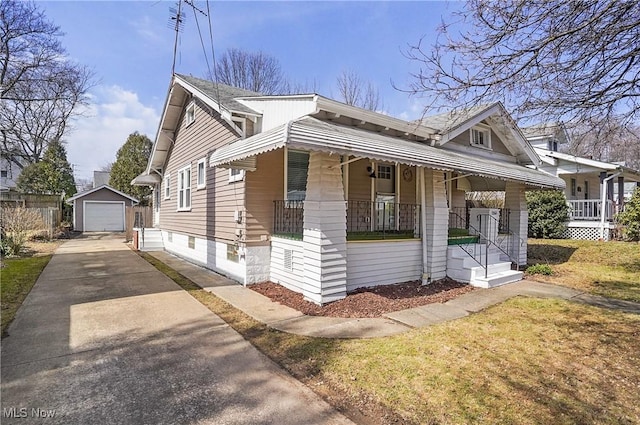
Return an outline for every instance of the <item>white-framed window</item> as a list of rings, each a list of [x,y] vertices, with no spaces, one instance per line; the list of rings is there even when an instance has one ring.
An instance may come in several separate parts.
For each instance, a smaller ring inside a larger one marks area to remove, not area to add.
[[[196,103],[192,102],[186,107],[185,118],[186,126],[188,126],[195,122],[195,104]]]
[[[378,165],[377,169],[378,173],[377,178],[382,179],[388,179],[388,180],[392,179],[392,173],[393,171],[391,166],[389,165]]]
[[[164,178],[163,188],[164,190],[164,199],[170,199],[171,190],[170,189],[170,174],[166,174]]]
[[[178,211],[189,211],[191,208],[191,167],[190,165],[178,171]]]
[[[470,142],[472,146],[480,147],[487,149],[491,149],[491,131],[489,127],[483,126],[475,126],[470,129]]]
[[[241,181],[244,179],[244,175],[245,171],[240,169],[235,169],[231,168],[230,170],[229,168],[229,180],[230,184],[232,182]]]
[[[198,161],[197,166],[197,189],[200,189],[205,188],[206,184],[206,158],[203,158]]]

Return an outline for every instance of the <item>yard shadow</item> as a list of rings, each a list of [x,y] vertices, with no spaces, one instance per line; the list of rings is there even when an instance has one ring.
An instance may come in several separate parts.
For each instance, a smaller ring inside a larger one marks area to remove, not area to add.
[[[566,263],[577,249],[573,247],[563,246],[551,244],[536,244],[534,245],[529,245],[527,249],[528,264],[550,264],[550,265]]]

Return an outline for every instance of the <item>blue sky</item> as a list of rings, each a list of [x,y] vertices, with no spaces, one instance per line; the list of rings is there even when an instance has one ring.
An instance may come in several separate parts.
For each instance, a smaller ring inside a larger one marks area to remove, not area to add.
[[[429,1],[397,2],[293,2],[275,2],[213,1],[209,3],[212,20],[215,52],[218,56],[231,47],[252,51],[262,50],[278,59],[284,72],[293,82],[315,82],[319,94],[337,98],[336,77],[344,70],[352,70],[378,87],[384,104],[384,112],[406,120],[421,116],[423,101],[393,89],[391,81],[402,87],[411,81],[410,73],[418,68],[401,53],[424,37],[426,42],[432,41],[441,20],[462,3]],[[65,32],[62,42],[73,59],[94,69],[98,83],[91,91],[91,103],[84,116],[73,123],[73,131],[66,136],[69,162],[73,164],[77,178],[90,178],[93,171],[115,160],[116,152],[131,132],[138,131],[154,139],[170,80],[175,33],[169,28],[170,7],[175,7],[175,1],[38,1],[45,15]],[[204,77],[207,69],[193,11],[187,7],[185,26],[179,40],[176,72]],[[208,22],[201,14],[197,19],[208,43]],[[195,5],[206,11],[206,2],[198,0]]]

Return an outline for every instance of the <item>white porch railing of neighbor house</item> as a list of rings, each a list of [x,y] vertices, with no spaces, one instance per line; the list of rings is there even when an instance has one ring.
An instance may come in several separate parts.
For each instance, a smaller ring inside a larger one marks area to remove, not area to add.
[[[581,221],[597,221],[601,219],[601,205],[602,201],[598,199],[590,199],[588,200],[568,200],[569,210],[569,216],[570,220]],[[615,205],[612,200],[607,200],[605,208],[605,220],[612,220],[615,214]]]

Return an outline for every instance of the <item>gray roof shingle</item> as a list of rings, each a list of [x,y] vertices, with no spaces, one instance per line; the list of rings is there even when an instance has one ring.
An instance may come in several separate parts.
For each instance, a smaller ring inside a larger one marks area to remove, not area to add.
[[[211,81],[181,74],[175,74],[177,76],[193,86],[215,101],[218,101],[218,94],[220,97],[219,103],[225,108],[231,111],[234,111],[255,114],[256,111],[242,104],[235,99],[239,97],[256,96],[261,96],[261,94],[256,92],[234,87],[221,83],[215,83]]]

